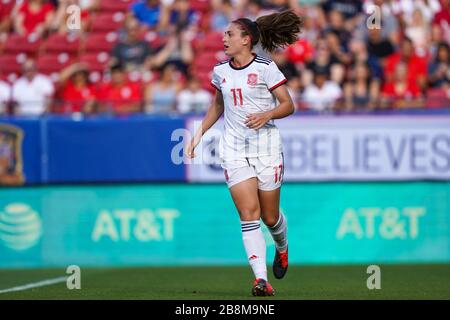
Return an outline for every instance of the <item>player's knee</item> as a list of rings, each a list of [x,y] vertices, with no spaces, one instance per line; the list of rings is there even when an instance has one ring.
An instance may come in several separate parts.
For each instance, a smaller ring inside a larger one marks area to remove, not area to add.
[[[258,207],[256,206],[254,207],[248,207],[240,209],[239,212],[242,221],[250,221],[259,220],[260,218],[260,211]]]
[[[278,220],[278,216],[275,214],[268,214],[270,215],[264,214],[266,215],[262,215],[262,219],[265,225],[271,227],[275,225],[276,224]]]

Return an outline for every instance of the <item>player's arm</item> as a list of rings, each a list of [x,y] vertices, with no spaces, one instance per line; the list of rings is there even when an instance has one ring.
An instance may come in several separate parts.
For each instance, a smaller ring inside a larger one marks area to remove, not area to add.
[[[194,150],[199,143],[203,134],[207,132],[217,121],[220,118],[224,111],[224,105],[223,96],[220,90],[216,90],[216,94],[212,104],[208,110],[204,118],[200,127],[195,134],[195,135],[187,146],[185,152],[188,157],[191,158],[195,157]]]
[[[295,108],[292,100],[289,94],[285,85],[281,85],[273,90],[272,92],[279,102],[279,105],[273,109],[265,112],[253,114],[247,116],[246,124],[248,128],[254,129],[258,129],[264,126],[269,120],[274,119],[280,119],[289,116],[295,112]]]

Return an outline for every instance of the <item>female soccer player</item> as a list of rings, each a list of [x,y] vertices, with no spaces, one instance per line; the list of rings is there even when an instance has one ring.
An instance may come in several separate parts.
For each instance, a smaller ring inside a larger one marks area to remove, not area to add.
[[[288,267],[288,248],[286,219],[279,210],[280,192],[281,183],[283,179],[284,167],[280,134],[273,120],[286,117],[294,113],[294,106],[285,85],[286,79],[274,62],[269,59],[261,57],[252,52],[253,47],[260,42],[263,49],[270,52],[279,47],[294,43],[302,25],[301,19],[291,10],[260,17],[254,22],[245,18],[235,20],[228,27],[223,38],[225,52],[230,59],[216,65],[213,70],[212,85],[217,89],[214,102],[206,114],[199,129],[185,149],[185,153],[188,158],[195,157],[194,150],[204,133],[224,114],[225,121],[224,132],[220,140],[219,153],[230,193],[240,216],[243,240],[248,259],[256,279],[253,284],[252,292],[253,296],[266,296],[273,295],[274,291],[267,278],[266,255],[266,244],[260,226],[260,217],[267,226],[274,240],[276,248],[273,270],[276,279],[283,279]]]

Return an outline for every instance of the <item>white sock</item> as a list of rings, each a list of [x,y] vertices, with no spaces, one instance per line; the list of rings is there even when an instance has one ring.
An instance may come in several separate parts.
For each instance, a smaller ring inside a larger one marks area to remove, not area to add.
[[[286,220],[283,214],[280,211],[279,216],[279,218],[276,224],[272,227],[268,226],[268,229],[271,234],[276,246],[277,250],[282,252],[287,250],[288,245],[287,236],[287,225]]]
[[[255,278],[259,278],[263,279],[267,281],[266,253],[266,243],[262,231],[260,227],[260,220],[254,221],[241,221],[242,233],[244,245],[249,263],[253,271]]]

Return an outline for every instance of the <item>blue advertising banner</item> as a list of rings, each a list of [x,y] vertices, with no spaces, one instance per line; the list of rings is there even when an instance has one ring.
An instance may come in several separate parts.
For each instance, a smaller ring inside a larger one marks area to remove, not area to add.
[[[47,143],[49,148],[48,167],[48,182],[52,183],[67,182],[113,182],[124,181],[128,182],[147,181],[181,181],[185,180],[184,167],[176,165],[171,161],[171,152],[174,144],[171,140],[172,132],[184,126],[184,118],[170,117],[144,116],[128,116],[126,119],[118,118],[89,118],[82,121],[77,121],[70,119],[49,119],[47,127]]]
[[[172,152],[177,141],[172,141],[172,132],[184,129],[184,118],[178,117],[135,115],[124,118],[96,117],[80,119],[68,117],[50,116],[39,118],[5,117],[0,118],[0,185],[11,185],[53,183],[120,182],[165,181],[185,181],[185,167],[172,162]]]
[[[201,122],[201,117],[161,116],[140,114],[123,118],[100,116],[81,118],[50,116],[40,118],[0,117],[0,185],[15,185],[28,184],[120,182],[223,182],[224,178],[218,155],[218,145],[223,125],[222,118],[204,136],[201,143],[196,149],[197,157],[192,160],[183,159],[183,148]],[[277,121],[283,142],[285,166],[285,181],[299,182],[306,181],[385,181],[450,180],[450,115],[365,115],[328,116],[298,115]]]

